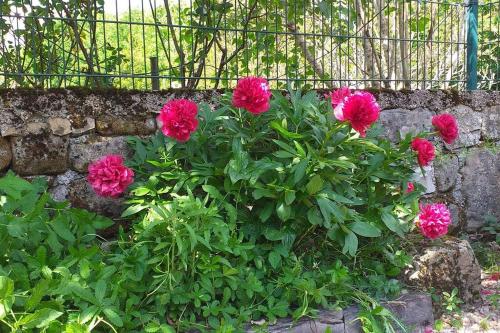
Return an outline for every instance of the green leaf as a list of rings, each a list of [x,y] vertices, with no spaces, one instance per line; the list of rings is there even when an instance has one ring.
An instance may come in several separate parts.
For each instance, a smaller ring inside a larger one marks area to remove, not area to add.
[[[270,127],[274,129],[280,134],[284,137],[291,139],[299,139],[304,137],[303,135],[296,133],[289,132],[287,129],[283,128],[278,120],[273,120],[269,125]]]
[[[72,322],[68,324],[67,323],[64,333],[88,333],[89,331],[89,329],[85,326],[82,324],[76,322]]]
[[[404,237],[404,233],[397,219],[390,213],[385,210],[383,210],[381,216],[382,220],[389,230],[393,231],[401,237]]]
[[[274,209],[274,203],[270,202],[272,203],[269,203],[263,208],[259,214],[259,217],[262,222],[264,222],[268,220],[272,213]]]
[[[31,183],[22,178],[18,177],[10,170],[5,176],[0,178],[0,191],[15,199],[19,200],[22,196],[22,192],[26,191],[30,191],[35,190]]]
[[[99,302],[100,303],[101,303],[105,296],[107,287],[106,283],[108,283],[105,280],[101,279],[96,283],[95,292],[95,296]]]
[[[118,327],[122,327],[123,326],[123,322],[119,315],[112,309],[110,308],[104,308],[103,311],[106,316],[112,324]]]
[[[358,246],[358,239],[356,235],[351,231],[348,231],[345,237],[345,240],[343,249],[343,253],[349,253],[353,257],[356,253]]]
[[[144,187],[141,187],[137,188],[132,191],[134,195],[139,196],[143,196],[147,194],[152,191],[148,188]]]
[[[266,228],[265,232],[264,233],[265,238],[271,241],[275,241],[282,240],[284,236],[284,234],[282,231],[275,229],[270,228]]]
[[[121,214],[121,217],[125,217],[136,214],[137,213],[147,208],[147,206],[139,204],[134,205],[130,206]]]
[[[359,235],[366,237],[379,237],[381,234],[381,230],[376,227],[372,225],[365,222],[359,221],[357,221],[352,224],[349,227],[353,232]]]
[[[349,161],[345,160],[330,160],[329,159],[328,164],[332,165],[345,169],[356,169],[357,167],[355,164]]]
[[[298,164],[294,166],[294,184],[296,184],[304,177],[309,160],[307,159],[303,159],[305,160],[301,160]]]
[[[286,151],[280,150],[275,152],[272,154],[278,158],[291,158],[295,157],[295,155]]]
[[[212,198],[217,199],[223,199],[223,197],[219,191],[215,186],[209,185],[203,185],[202,188],[205,192],[209,194]]]
[[[316,207],[313,207],[309,209],[307,213],[308,220],[311,224],[316,225],[321,225],[323,221],[321,216],[320,213]]]
[[[324,182],[320,175],[315,175],[314,177],[310,179],[310,180],[306,186],[306,191],[307,189],[308,194],[312,195],[320,191],[323,187]]]
[[[62,315],[64,313],[48,308],[43,308],[31,314],[24,316],[18,321],[18,325],[22,326],[26,329],[35,328],[42,328],[46,327],[53,321]]]
[[[14,291],[14,284],[13,280],[5,276],[0,276],[0,300],[4,300],[12,296]]]
[[[287,190],[286,189],[285,196],[285,202],[287,205],[291,205],[295,199],[295,191]]]
[[[32,290],[31,294],[28,299],[27,299],[25,304],[26,310],[30,311],[34,309],[39,304],[42,299],[47,293],[49,289],[50,280],[41,280]]]
[[[273,251],[269,253],[269,261],[271,265],[274,269],[277,269],[279,266],[281,262],[281,258],[280,254],[274,251]]]
[[[58,236],[67,241],[71,243],[75,242],[75,238],[72,232],[70,231],[68,223],[68,218],[61,214],[54,219],[52,224],[51,225]]]
[[[97,304],[99,303],[89,289],[87,289],[73,282],[69,288],[75,295],[88,302],[93,304]]]
[[[291,207],[287,205],[283,202],[280,202],[276,208],[276,211],[279,218],[283,221],[285,221],[289,219],[291,214]]]

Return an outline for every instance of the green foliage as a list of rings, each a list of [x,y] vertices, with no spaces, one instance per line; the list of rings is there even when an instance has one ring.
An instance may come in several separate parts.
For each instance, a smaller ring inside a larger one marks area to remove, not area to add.
[[[125,216],[138,215],[132,249],[138,265],[143,265],[146,257],[154,273],[146,284],[151,304],[163,300],[154,306],[182,326],[200,324],[210,327],[218,327],[224,323],[239,324],[264,317],[270,320],[290,314],[296,318],[313,313],[311,309],[345,303],[352,299],[352,285],[379,296],[398,293],[400,287],[394,278],[409,259],[404,253],[396,250],[399,237],[409,230],[415,216],[417,192],[408,195],[401,191],[413,172],[414,157],[408,153],[410,138],[405,138],[397,148],[387,141],[376,138],[376,129],[362,139],[346,124],[333,121],[331,106],[327,101],[319,101],[315,92],[305,93],[290,91],[290,101],[279,93],[274,96],[271,111],[258,116],[230,107],[230,95],[224,96],[220,109],[211,111],[208,105],[200,105],[201,120],[199,128],[187,143],[179,144],[160,135],[146,141],[131,137],[131,142],[136,152],[129,164],[135,169],[137,177]],[[129,292],[136,290],[139,286],[133,285]]]
[[[9,173],[0,180],[0,331],[4,332],[8,329],[13,332],[88,332],[90,328],[108,320],[119,327],[120,320],[114,313],[116,297],[106,292],[106,280],[116,269],[103,263],[100,249],[96,243],[96,230],[109,226],[113,223],[108,219],[80,209],[68,208],[67,203],[55,203],[45,191],[47,185],[41,178],[30,183]]]
[[[230,107],[231,96],[225,94],[220,108],[212,111],[208,105],[200,105],[200,127],[186,144],[179,144],[159,135],[145,141],[131,137],[136,154],[129,163],[136,171],[136,181],[123,216],[134,220],[131,232],[120,231],[115,241],[99,247],[96,230],[111,225],[111,220],[51,200],[43,180],[28,182],[9,174],[0,180],[0,330],[15,332],[183,332],[192,327],[204,332],[240,332],[246,323],[264,319],[268,325],[283,317],[314,316],[318,308],[339,308],[356,301],[364,308],[359,317],[366,332],[390,331],[400,323],[368,294],[380,298],[398,294],[400,286],[396,278],[410,258],[399,249],[399,241],[410,228],[416,212],[419,188],[410,194],[402,191],[413,172],[414,157],[408,152],[410,137],[406,137],[398,146],[377,138],[378,129],[374,129],[361,139],[347,124],[334,121],[330,104],[317,98],[316,94],[290,91],[290,98],[275,94],[270,112],[257,116]]]
[[[446,312],[451,313],[460,311],[460,304],[463,303],[458,296],[458,289],[454,288],[451,293],[445,292],[443,292],[443,306],[446,311]]]

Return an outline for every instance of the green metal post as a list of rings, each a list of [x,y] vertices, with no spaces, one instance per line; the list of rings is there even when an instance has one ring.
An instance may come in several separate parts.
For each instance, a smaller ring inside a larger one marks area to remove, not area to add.
[[[477,90],[477,63],[478,41],[478,0],[468,0],[467,21],[467,87],[468,90]]]

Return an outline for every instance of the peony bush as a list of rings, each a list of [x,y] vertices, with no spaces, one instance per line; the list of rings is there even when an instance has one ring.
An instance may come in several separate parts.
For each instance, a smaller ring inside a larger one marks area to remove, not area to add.
[[[290,91],[287,97],[280,92],[272,94],[263,78],[248,77],[240,80],[233,94],[224,95],[218,108],[213,110],[205,103],[198,105],[199,114],[188,113],[199,122],[198,128],[181,125],[183,120],[159,116],[163,128],[188,128],[189,141],[167,133],[146,141],[132,139],[136,154],[129,164],[137,174],[125,216],[136,220],[132,244],[150,256],[152,264],[147,293],[163,300],[161,311],[172,321],[188,327],[215,328],[228,323],[237,327],[252,320],[266,319],[271,322],[277,317],[291,315],[296,318],[312,313],[316,308],[348,303],[354,297],[353,289],[380,296],[397,293],[399,286],[395,278],[408,258],[396,248],[408,232],[418,227],[424,236],[433,239],[446,234],[450,219],[449,212],[443,204],[418,206],[422,187],[411,182],[416,167],[429,165],[435,156],[434,145],[425,138],[437,133],[420,133],[418,137],[408,135],[395,145],[378,136],[377,121],[381,110],[372,94],[341,88],[320,100],[315,92]],[[456,122],[450,121],[447,116],[432,119],[438,133],[448,143],[456,138]],[[164,109],[179,102],[172,99]]]
[[[431,120],[437,132],[406,135],[397,145],[379,136],[378,117],[381,110],[372,94],[341,88],[319,98],[315,92],[271,92],[264,78],[250,77],[239,80],[235,91],[223,95],[217,108],[185,99],[170,99],[160,111],[161,133],[149,139],[131,138],[130,142],[135,151],[133,158],[127,161],[116,155],[104,156],[89,166],[88,182],[97,194],[104,197],[126,197],[127,207],[122,216],[131,221],[131,230],[120,229],[116,240],[100,244],[95,230],[110,225],[109,220],[53,202],[41,184],[28,183],[11,175],[0,179],[0,234],[5,255],[0,258],[0,330],[23,331],[37,329],[52,332],[183,332],[190,330],[205,332],[243,332],[251,323],[261,325],[261,331],[281,317],[314,316],[320,308],[339,308],[355,302],[362,306],[362,324],[367,332],[374,327],[406,329],[388,312],[382,309],[375,299],[396,296],[402,287],[396,277],[410,260],[400,247],[410,232],[419,232],[428,239],[436,239],[446,234],[451,221],[450,212],[443,203],[421,204],[422,186],[413,180],[415,170],[430,164],[436,155],[431,136],[450,144],[456,139],[458,131],[455,119],[446,113]]]

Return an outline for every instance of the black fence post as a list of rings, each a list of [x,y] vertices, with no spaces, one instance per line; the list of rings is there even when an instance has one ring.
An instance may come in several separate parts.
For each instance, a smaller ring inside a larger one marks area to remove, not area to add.
[[[151,73],[151,78],[152,90],[155,91],[159,90],[160,89],[159,76],[158,61],[158,57],[150,57]]]

